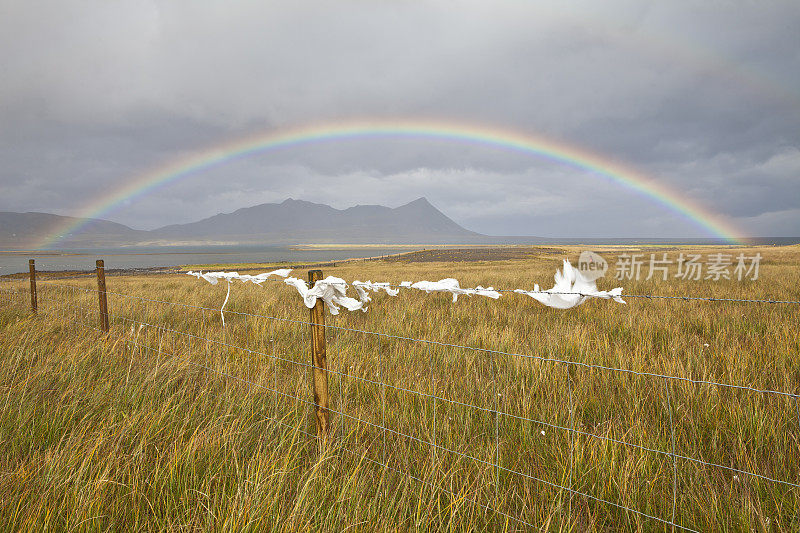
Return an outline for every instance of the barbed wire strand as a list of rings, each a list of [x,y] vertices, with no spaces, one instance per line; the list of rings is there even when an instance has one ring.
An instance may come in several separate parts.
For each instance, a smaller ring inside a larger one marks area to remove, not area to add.
[[[653,373],[578,361],[496,350],[481,347],[456,344],[365,330],[324,324],[317,324],[303,320],[294,319],[234,311],[225,311],[229,314],[260,318],[310,326],[320,326],[325,328],[379,336],[403,341],[424,343],[444,347],[476,351],[498,355],[504,355],[547,362],[576,366],[589,369],[624,373],[644,377],[667,379],[698,385],[705,385],[728,388],[763,394],[772,394],[794,398],[800,398],[800,394],[770,389],[765,389],[716,381]],[[107,294],[144,301],[194,309],[221,312],[218,308],[200,306],[178,302],[172,302],[106,291]],[[48,284],[53,287],[66,287],[83,291],[96,293],[97,289],[92,289],[70,285]]]
[[[621,298],[646,299],[651,300],[696,301],[740,303],[783,304],[800,305],[800,300],[763,299],[747,298],[726,298],[699,296],[665,295],[641,294],[632,293],[628,294],[621,294]],[[492,288],[491,290],[501,293],[532,294],[543,294],[569,296],[594,297],[598,297],[596,294],[572,291],[532,290],[516,289]],[[419,290],[409,286],[390,283],[388,283],[383,286],[395,289],[406,290],[410,289]],[[258,285],[264,282],[274,282],[283,284],[283,279],[268,279],[261,281]],[[147,269],[139,269],[143,272],[151,272]],[[186,272],[181,271],[180,274],[186,274]],[[135,271],[137,269],[125,269]],[[90,273],[91,269],[85,272]]]
[[[343,446],[336,447],[357,457],[386,468],[404,476],[427,485],[435,490],[440,490],[460,499],[464,499],[487,510],[491,511],[514,521],[530,527],[536,527],[534,524],[468,497],[457,494],[444,487],[433,484],[404,471],[391,467],[388,463],[378,461],[366,456],[366,452],[362,454]],[[165,356],[174,358],[189,364],[201,368],[207,372],[212,372],[220,376],[232,379],[248,385],[250,389],[254,387],[283,396],[308,405],[314,403],[301,397],[285,393],[233,375],[193,361],[173,353],[166,352]],[[412,438],[399,432],[395,432],[386,427],[378,425],[333,409],[328,410],[333,413],[352,420],[400,435]],[[278,419],[276,410],[275,416],[269,419],[318,440],[320,437],[301,429],[299,425],[290,425]],[[129,339],[123,334],[123,341],[131,343],[141,349],[156,351],[153,347],[139,343],[134,339]],[[102,333],[100,329],[81,321],[75,323]],[[122,315],[113,315],[124,320],[133,321],[132,319],[127,319]],[[470,456],[455,451],[451,451],[466,458]],[[636,509],[621,508],[637,513]],[[259,353],[246,349],[244,350],[253,353]],[[662,520],[657,517],[651,517],[657,520]],[[586,497],[593,498],[590,494]],[[644,513],[644,517],[650,517]]]
[[[699,385],[705,385],[730,388],[756,393],[780,395],[795,398],[800,397],[797,393],[769,389],[765,389],[714,381],[640,371],[564,359],[496,350],[488,348],[448,343],[426,339],[422,339],[380,332],[323,324],[317,324],[307,321],[273,316],[248,313],[240,311],[226,310],[225,313],[243,316],[256,317],[310,326],[320,326],[329,329],[380,336],[393,339],[459,349],[464,349],[499,355],[504,355],[547,362],[577,366],[581,368],[624,373],[645,377],[674,380]],[[127,295],[107,291],[107,293],[150,302],[218,312],[220,309],[176,302],[172,302],[131,295]],[[96,289],[76,288],[89,292],[97,292]],[[55,283],[50,286],[63,286]]]
[[[498,355],[504,355],[554,363],[578,366],[583,368],[625,373],[643,377],[659,378],[680,381],[697,385],[705,385],[729,388],[756,393],[780,395],[797,399],[800,395],[794,393],[769,389],[765,389],[714,381],[640,371],[603,365],[563,359],[495,350],[487,348],[470,346],[416,338],[359,329],[323,324],[316,324],[306,321],[266,315],[262,315],[230,310],[226,313],[249,317],[254,317],[311,326],[320,326],[326,328],[378,336],[412,342],[425,343],[438,346],[476,351]],[[106,294],[150,302],[209,311],[220,312],[221,309],[155,299],[106,291]],[[95,293],[97,290],[70,285],[48,284],[49,286],[64,287]]]
[[[574,494],[588,498],[603,504],[608,505],[687,531],[698,531],[693,529],[638,510],[560,485],[532,475],[521,472],[436,444],[385,426],[368,421],[329,407],[330,412],[349,419],[354,422],[364,424],[375,428],[422,444],[426,444],[446,453],[452,453],[466,459],[491,467],[495,467],[508,473],[542,483],[557,489],[564,490]],[[314,402],[298,396],[291,395],[239,377],[182,357],[175,354],[170,355],[188,364],[200,367],[209,372],[247,384],[294,400],[302,403],[309,407],[313,406]],[[535,526],[518,518],[486,505],[475,502],[485,508],[531,527]],[[299,365],[314,368],[313,366],[305,363],[293,362]],[[407,472],[396,470],[403,475],[407,475]],[[144,348],[153,351],[152,347],[144,346]],[[248,352],[261,354],[245,348]],[[374,461],[378,464],[388,466],[384,463]],[[129,341],[136,344],[135,340]]]
[[[676,458],[759,478],[768,481],[800,488],[800,484],[790,482],[766,476],[752,472],[702,460],[694,457],[681,455],[620,440],[593,433],[565,427],[540,420],[524,417],[500,411],[498,414],[523,421],[529,422],[560,430],[595,438],[657,454]],[[396,386],[341,372],[327,368],[327,372],[340,376],[365,382],[373,385],[392,388],[399,391],[426,397],[464,407],[492,413],[491,409],[450,399]],[[190,333],[164,327],[165,331],[176,334],[205,341],[236,350],[245,351],[265,357],[274,357],[280,361],[312,369],[317,368],[312,364],[279,357],[225,342],[195,335]],[[154,328],[161,327],[146,322],[134,321],[138,324]],[[358,329],[353,331],[364,333]],[[654,376],[663,378],[670,376]],[[313,323],[303,323],[313,325]]]
[[[652,295],[648,294],[624,293],[620,295],[623,298],[650,299],[659,299],[689,301],[752,303],[781,304],[800,304],[800,300],[755,299],[739,298],[725,298],[698,296]],[[589,297],[598,297],[597,294],[572,291],[535,290],[517,289],[508,289],[485,287],[484,290],[492,290],[500,293],[533,294],[565,295]],[[426,292],[424,289],[418,289],[411,286],[389,283],[381,283],[381,286],[401,290],[410,290]],[[272,282],[284,284],[284,279],[267,278],[261,282]],[[470,288],[460,288],[464,290],[475,290]],[[449,292],[447,291],[430,291],[433,292]],[[349,287],[353,283],[347,283]],[[471,296],[465,293],[464,296]],[[306,285],[311,287],[306,281]],[[180,274],[186,274],[184,271]]]
[[[788,485],[796,488],[800,488],[797,484],[730,467],[707,462],[699,459],[675,454],[674,445],[674,426],[673,430],[672,443],[673,449],[672,453],[615,440],[591,433],[585,432],[515,415],[481,407],[436,396],[435,394],[429,395],[421,392],[394,386],[384,383],[382,377],[380,382],[343,373],[333,371],[337,376],[358,379],[379,386],[386,387],[434,399],[448,402],[466,407],[501,415],[508,416],[562,430],[571,431],[621,444],[672,457],[673,461],[677,458],[708,466],[722,468],[746,475],[750,475],[768,481]],[[571,364],[589,368],[599,368],[607,370],[630,373],[638,375],[664,378],[666,384],[668,379],[677,379],[694,383],[700,383],[749,390],[755,392],[779,394],[798,399],[796,394],[714,382],[650,373],[645,373],[629,370],[564,360],[504,352],[500,351],[412,338],[337,326],[330,326],[335,330],[348,331],[352,332],[386,337],[409,341],[420,342],[456,348],[522,357],[532,357],[539,360]],[[331,412],[364,424],[370,425],[387,432],[431,446],[434,450],[439,449],[448,453],[454,453],[463,457],[507,472],[551,485],[556,488],[593,499],[599,502],[614,506],[682,529],[690,529],[674,523],[676,495],[673,488],[673,517],[671,522],[627,507],[576,491],[570,487],[564,487],[530,475],[500,466],[497,462],[493,463],[441,446],[433,442],[426,441],[385,426],[372,423],[331,408]],[[194,338],[203,340],[231,348],[235,350],[241,350],[267,357],[272,356],[254,350],[172,329],[164,326],[157,326],[144,321],[127,318],[123,315],[109,313],[109,317],[113,316],[137,324],[141,327],[149,327],[164,332],[168,332],[186,336],[188,345],[191,345],[190,340]],[[284,393],[242,379],[232,375],[226,371],[221,372],[208,366],[182,358],[174,353],[170,355],[193,365],[204,367],[208,371],[267,390],[286,396]],[[216,309],[151,299],[109,292],[121,298],[160,303],[172,306],[182,306],[187,312],[190,308],[217,311]],[[323,326],[315,323],[261,315],[231,311],[231,313],[252,317],[283,321],[298,324]],[[93,290],[79,287],[56,284],[47,284],[54,287],[69,288],[74,296],[75,289],[87,292],[98,292]],[[274,356],[278,359],[293,364],[309,368],[316,368],[312,365]],[[298,397],[287,395],[307,405],[313,403]],[[99,331],[98,328],[93,327],[86,323],[80,321],[80,325]],[[137,342],[138,334],[136,338],[131,337],[131,342],[137,346],[142,346]],[[78,306],[79,310],[90,313],[90,308]],[[144,349],[155,351],[152,347],[144,345]],[[505,515],[512,519],[518,520],[516,517]],[[3,292],[17,292],[21,293],[24,291],[7,291]],[[670,419],[672,414],[670,400]],[[389,467],[385,463],[377,463]],[[676,487],[674,478],[673,487]],[[397,471],[402,474],[406,472]]]

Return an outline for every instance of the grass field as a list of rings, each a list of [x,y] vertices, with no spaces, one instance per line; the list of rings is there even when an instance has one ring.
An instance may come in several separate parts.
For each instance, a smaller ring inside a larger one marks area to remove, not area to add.
[[[0,282],[0,522],[6,530],[441,531],[672,531],[669,522],[700,531],[800,531],[800,488],[730,470],[737,469],[792,483],[800,483],[800,408],[797,397],[619,372],[604,367],[800,394],[800,305],[630,298],[627,305],[596,299],[572,310],[547,309],[526,296],[506,294],[498,300],[406,292],[395,298],[376,294],[369,310],[327,317],[328,357],[334,438],[326,449],[310,437],[308,312],[294,289],[279,283],[233,285],[223,328],[218,311],[227,287],[174,274],[109,277],[111,334],[97,332],[97,296],[94,278],[49,279],[39,282],[39,315],[30,315],[26,280]],[[499,258],[481,252],[471,258],[424,255],[338,265],[323,272],[352,280],[392,281],[458,278],[463,287],[548,288],[564,256],[576,262],[580,248],[546,248]],[[759,280],[600,280],[600,289],[622,285],[628,294],[800,300],[800,246],[732,249],[696,247],[697,253],[762,253]],[[599,246],[594,249],[613,264],[617,255],[632,248]],[[368,334],[361,330],[463,346],[455,347]],[[682,249],[664,248],[674,260]]]

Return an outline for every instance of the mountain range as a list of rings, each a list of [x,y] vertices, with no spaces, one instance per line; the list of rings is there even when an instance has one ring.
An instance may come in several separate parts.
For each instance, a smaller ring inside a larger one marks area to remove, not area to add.
[[[300,200],[288,199],[280,203],[267,203],[240,209],[230,213],[222,213],[191,223],[171,225],[152,230],[137,230],[121,224],[99,219],[87,219],[78,231],[63,236],[53,247],[60,248],[86,248],[114,246],[209,245],[237,244],[248,245],[325,243],[355,244],[360,243],[392,244],[409,243],[468,243],[484,241],[487,237],[463,228],[436,208],[426,198],[420,198],[407,204],[394,208],[377,205],[359,205],[341,210],[326,205]],[[30,212],[24,213],[0,212],[0,249],[34,249],[61,228],[75,227],[81,219],[45,213]]]

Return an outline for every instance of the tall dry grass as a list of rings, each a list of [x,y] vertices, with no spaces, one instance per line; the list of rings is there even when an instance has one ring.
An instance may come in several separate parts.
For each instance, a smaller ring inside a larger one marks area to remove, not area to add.
[[[569,531],[665,531],[672,527],[623,508],[671,521],[695,530],[800,530],[800,489],[671,456],[673,438],[676,454],[796,483],[800,480],[800,419],[797,398],[698,384],[562,363],[555,360],[800,393],[798,305],[630,299],[626,306],[599,300],[565,312],[547,308],[522,295],[505,295],[499,300],[407,292],[396,298],[377,294],[369,311],[328,316],[328,357],[335,438],[331,447],[322,451],[309,435],[308,314],[294,290],[279,283],[233,286],[224,329],[218,312],[226,290],[186,276],[109,277],[111,334],[98,333],[96,288],[92,278],[40,281],[40,314],[29,316],[24,282],[0,284],[0,391],[4,395],[0,419],[0,521],[12,530],[342,530],[507,531],[534,529]],[[474,263],[355,263],[324,270],[347,279],[393,281],[457,277],[464,286],[531,287],[535,281],[546,287],[565,254],[575,261],[578,250],[567,249],[520,260]],[[626,293],[799,300],[800,248],[764,248],[759,281],[624,281]],[[459,348],[366,334],[360,330],[471,347]],[[620,248],[605,247],[598,251],[613,262]]]

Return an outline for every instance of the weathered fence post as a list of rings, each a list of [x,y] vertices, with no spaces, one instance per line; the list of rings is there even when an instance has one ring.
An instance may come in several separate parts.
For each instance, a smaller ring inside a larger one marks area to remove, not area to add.
[[[96,266],[98,290],[100,321],[100,327],[103,332],[109,332],[109,320],[108,313],[104,267],[104,260],[96,260]]]
[[[35,259],[29,259],[30,285],[31,310],[35,315],[37,312],[37,299],[36,278]]]
[[[310,309],[311,346],[312,374],[312,382],[315,413],[315,426],[316,434],[322,445],[328,441],[329,433],[329,409],[328,376],[326,357],[325,326],[324,302],[318,298],[314,307]],[[322,279],[322,270],[309,270],[308,275],[309,284],[313,288],[316,281]]]

